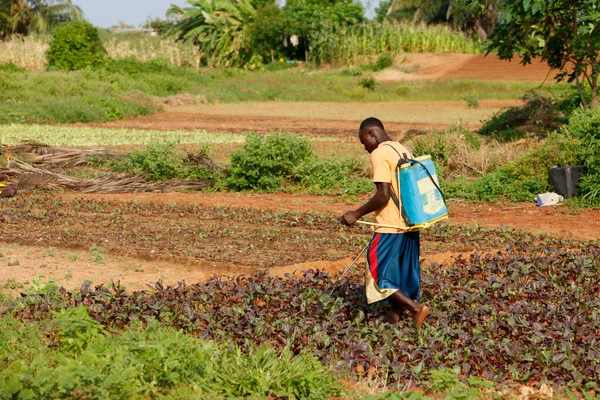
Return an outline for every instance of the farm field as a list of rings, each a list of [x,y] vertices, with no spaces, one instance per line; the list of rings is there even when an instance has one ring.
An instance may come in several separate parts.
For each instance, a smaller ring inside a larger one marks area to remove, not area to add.
[[[471,203],[457,198],[449,201],[450,221],[421,232],[423,300],[433,311],[422,330],[414,330],[408,318],[394,327],[387,322],[385,303],[366,307],[361,287],[366,261],[362,256],[349,276],[339,277],[370,240],[371,232],[365,227],[342,228],[336,217],[365,202],[367,194],[312,195],[287,185],[281,193],[235,192],[216,187],[202,192],[90,194],[25,190],[0,204],[0,294],[23,299],[4,329],[8,344],[27,342],[11,335],[28,324],[43,327],[47,320],[82,323],[100,332],[118,330],[129,344],[117,343],[115,353],[101,353],[111,361],[135,340],[127,336],[144,326],[168,339],[212,341],[245,355],[276,350],[274,358],[289,364],[309,354],[312,366],[326,365],[327,374],[315,374],[330,380],[309,388],[305,380],[295,384],[304,388],[299,397],[333,398],[370,396],[385,398],[387,389],[408,393],[444,393],[458,397],[467,392],[478,398],[531,396],[595,398],[600,391],[599,305],[600,210],[562,206],[538,208],[532,203]],[[478,107],[469,107],[464,99],[387,102],[231,101],[164,106],[164,112],[111,122],[38,125],[22,123],[0,126],[3,144],[15,145],[25,139],[85,150],[101,146],[110,151],[128,152],[167,141],[184,150],[206,149],[213,160],[225,166],[253,135],[287,131],[292,137],[305,139],[317,162],[351,158],[359,175],[369,161],[355,134],[362,118],[374,115],[383,119],[394,139],[410,142],[416,137],[458,126],[473,129],[505,107],[523,104],[519,99],[481,99]],[[137,395],[153,398],[164,396],[198,398],[208,387],[179,387],[163,376],[160,390],[145,385]],[[97,380],[99,389],[118,394],[124,386],[108,364]],[[42,380],[35,368],[55,362],[44,352],[29,366],[20,365],[32,388]],[[77,381],[79,359],[98,361],[95,354],[77,348],[68,376]],[[92,166],[75,174],[108,177],[113,173]],[[166,374],[171,358],[155,356],[158,373]],[[61,327],[47,334],[54,342],[69,343]],[[107,346],[101,334],[87,339],[95,351]],[[544,71],[539,65],[536,72],[522,80],[534,83]],[[477,56],[468,56],[475,64],[490,67]],[[120,360],[119,368],[127,369],[131,360]],[[136,352],[156,348],[142,343]],[[178,366],[174,375],[194,368]],[[176,340],[170,352],[180,357]],[[10,372],[0,377],[10,382]],[[434,71],[423,67],[423,75]],[[85,306],[85,315],[76,315]]]
[[[598,235],[599,211],[582,211],[576,216],[561,207],[538,209],[529,204],[516,206],[451,204],[452,223],[439,225],[422,232],[423,302],[433,308],[423,330],[416,333],[407,320],[392,328],[387,322],[386,305],[366,306],[361,293],[364,259],[359,259],[354,272],[340,280],[339,274],[370,239],[367,228],[341,228],[335,217],[354,205],[331,198],[287,195],[216,194],[53,196],[28,193],[3,203],[0,270],[4,292],[25,293],[26,303],[14,313],[25,322],[47,318],[49,310],[85,305],[93,319],[114,329],[126,329],[139,319],[158,322],[197,336],[218,340],[224,334],[244,349],[250,339],[255,344],[313,354],[354,382],[350,397],[421,387],[455,393],[468,390],[474,395],[536,393],[564,395],[564,390],[593,398],[600,369],[594,337],[600,333],[598,322]]]

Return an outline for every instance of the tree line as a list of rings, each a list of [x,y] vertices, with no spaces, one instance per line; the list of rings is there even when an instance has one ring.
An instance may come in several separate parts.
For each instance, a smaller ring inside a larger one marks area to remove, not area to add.
[[[285,6],[279,6],[275,0],[188,0],[185,7],[171,5],[165,21],[155,21],[163,33],[173,35],[177,40],[192,41],[202,53],[201,61],[203,65],[215,67],[238,67],[254,63],[261,64],[283,59],[298,60],[309,59],[309,53],[316,53],[315,46],[322,45],[321,54],[344,41],[347,35],[353,34],[353,41],[367,40],[375,35],[366,35],[353,28],[365,26],[372,32],[380,31],[390,24],[401,23],[444,24],[485,41],[486,51],[495,54],[502,59],[510,59],[519,54],[522,64],[528,64],[534,58],[540,58],[551,67],[560,71],[559,78],[572,82],[579,92],[584,106],[594,108],[599,105],[597,96],[600,56],[600,2],[595,0],[385,0],[380,4],[375,21],[366,21],[364,8],[358,0],[287,0]],[[0,0],[0,39],[37,32],[49,32],[61,22],[83,19],[81,9],[68,0]],[[318,61],[328,59],[322,54]]]

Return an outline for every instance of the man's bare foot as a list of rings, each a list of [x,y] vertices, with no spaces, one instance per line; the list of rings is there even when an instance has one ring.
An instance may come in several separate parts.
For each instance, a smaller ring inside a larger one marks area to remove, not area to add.
[[[429,308],[426,306],[421,306],[420,310],[414,313],[413,316],[413,322],[415,327],[420,328],[422,325],[425,319],[430,312]]]

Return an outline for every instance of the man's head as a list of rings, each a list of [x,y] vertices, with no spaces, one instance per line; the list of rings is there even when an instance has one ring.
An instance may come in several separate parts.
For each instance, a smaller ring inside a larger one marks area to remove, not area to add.
[[[361,124],[359,130],[359,138],[364,147],[366,151],[370,153],[376,149],[380,143],[391,140],[386,132],[384,127],[381,121],[376,118],[371,117],[364,120]]]

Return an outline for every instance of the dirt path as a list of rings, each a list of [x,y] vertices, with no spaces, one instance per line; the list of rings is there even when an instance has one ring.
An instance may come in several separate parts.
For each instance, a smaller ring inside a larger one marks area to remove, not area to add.
[[[535,58],[530,64],[523,66],[517,56],[512,61],[500,60],[494,55],[450,54],[409,53],[397,56],[395,62],[395,68],[388,69],[376,74],[376,79],[381,82],[391,82],[421,80],[459,80],[498,81],[524,81],[542,83],[552,83],[558,71],[550,69],[547,64],[541,62]]]
[[[481,121],[491,116],[502,108],[522,104],[521,100],[483,100],[479,108],[469,108],[464,101],[432,102],[357,103],[279,102],[182,106],[168,108],[166,112],[124,120],[90,124],[75,124],[75,126],[85,126],[111,128],[165,130],[201,130],[237,133],[249,132],[266,133],[282,131],[323,136],[344,136],[355,135],[360,122],[365,118],[376,115],[385,122],[387,130],[395,135],[404,134],[411,131],[428,130],[434,128],[440,129],[459,123],[467,124],[473,130],[481,126]]]

